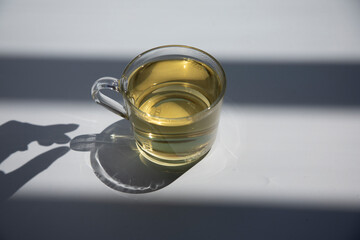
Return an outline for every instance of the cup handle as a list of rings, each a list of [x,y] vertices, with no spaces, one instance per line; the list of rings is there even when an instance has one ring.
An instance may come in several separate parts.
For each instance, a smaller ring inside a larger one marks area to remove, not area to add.
[[[118,79],[111,77],[103,77],[97,80],[96,80],[92,87],[91,91],[92,97],[96,103],[100,104],[102,106],[126,119],[128,119],[128,115],[126,110],[124,106],[124,104],[119,103],[102,93],[101,94],[101,90],[112,90],[122,94],[119,90],[118,83]]]

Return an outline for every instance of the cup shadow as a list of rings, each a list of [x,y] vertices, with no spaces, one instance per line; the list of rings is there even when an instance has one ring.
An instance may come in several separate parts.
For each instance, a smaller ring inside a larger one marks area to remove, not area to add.
[[[125,120],[121,120],[112,124],[98,134],[81,135],[72,139],[70,143],[70,149],[77,151],[90,151],[90,159],[91,165],[96,176],[105,184],[109,187],[115,190],[128,193],[146,193],[156,191],[165,187],[172,183],[184,173],[191,168],[171,170],[153,165],[141,155],[136,146],[131,130],[131,124]]]

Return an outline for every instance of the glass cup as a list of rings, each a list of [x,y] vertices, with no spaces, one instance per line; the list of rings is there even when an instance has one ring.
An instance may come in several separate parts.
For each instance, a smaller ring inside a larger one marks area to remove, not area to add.
[[[126,67],[120,79],[109,77],[104,77],[97,80],[92,87],[92,96],[94,101],[131,122],[136,145],[142,156],[156,165],[171,167],[188,166],[203,158],[209,151],[215,140],[219,119],[220,111],[226,87],[226,81],[225,74],[220,64],[214,57],[203,51],[189,46],[169,45],[151,49],[135,57]],[[101,90],[112,90],[121,94],[124,102],[120,103],[103,94]]]

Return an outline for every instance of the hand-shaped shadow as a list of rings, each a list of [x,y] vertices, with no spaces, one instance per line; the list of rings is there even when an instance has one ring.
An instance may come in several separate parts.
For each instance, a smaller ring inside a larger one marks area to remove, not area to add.
[[[68,143],[71,139],[64,134],[74,130],[79,126],[75,124],[64,124],[45,126],[34,125],[32,124],[15,121],[10,121],[0,126],[0,163],[2,162],[12,154],[18,151],[26,151],[29,143],[36,141],[41,145],[48,146],[54,143]],[[0,171],[0,202],[9,198],[28,181],[51,165],[54,161],[62,156],[69,151],[69,147],[57,147],[40,155],[29,161],[21,167],[7,174]]]
[[[183,174],[188,169],[178,169],[174,172],[151,165],[147,160],[143,158],[137,149],[131,131],[131,127],[129,122],[125,120],[121,120],[109,126],[101,134],[84,135],[76,137],[70,142],[70,149],[78,151],[90,151],[90,157],[91,165],[97,177],[104,183],[111,188],[120,191],[130,193],[144,193],[158,190],[170,184]]]

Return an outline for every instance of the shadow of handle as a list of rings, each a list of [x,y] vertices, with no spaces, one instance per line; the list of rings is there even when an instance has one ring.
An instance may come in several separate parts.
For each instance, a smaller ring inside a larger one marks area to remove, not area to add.
[[[89,134],[87,135],[81,135],[74,138],[70,141],[70,147],[72,150],[79,151],[91,151],[96,149],[97,144],[117,144],[117,146],[121,145],[125,145],[128,146],[127,142],[124,143],[124,140],[134,141],[134,136],[115,134],[108,135],[104,134]]]
[[[32,178],[37,175],[41,172],[46,169],[56,160],[67,153],[71,149],[68,147],[59,147],[54,149],[53,149],[39,155],[25,164],[21,167],[8,174],[4,174],[3,172],[0,172],[0,202],[8,199],[19,189],[24,185]]]

